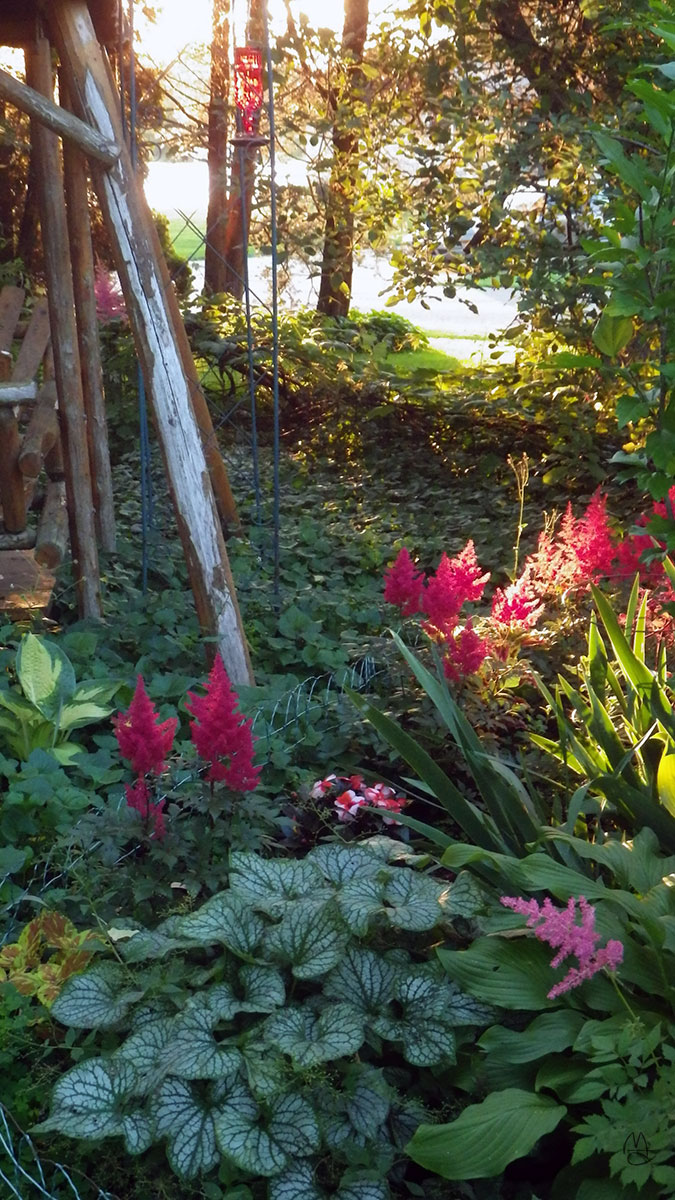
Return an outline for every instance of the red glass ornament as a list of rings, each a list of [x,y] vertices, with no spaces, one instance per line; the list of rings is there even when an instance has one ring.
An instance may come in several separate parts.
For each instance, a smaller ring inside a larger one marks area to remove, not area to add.
[[[244,135],[255,137],[263,101],[263,80],[262,55],[260,51],[251,47],[235,48],[234,55],[234,96],[235,104],[241,115],[241,130]]]

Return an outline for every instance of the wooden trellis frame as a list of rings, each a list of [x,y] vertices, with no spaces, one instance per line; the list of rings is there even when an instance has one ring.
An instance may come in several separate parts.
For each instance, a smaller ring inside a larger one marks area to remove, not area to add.
[[[86,410],[81,355],[89,360],[91,331],[86,303],[73,289],[73,242],[83,237],[81,204],[72,204],[72,195],[82,197],[82,155],[86,155],[113,250],[164,460],[200,623],[219,651],[234,683],[252,683],[252,672],[220,521],[230,528],[238,526],[237,512],[177,304],[159,246],[153,220],[124,142],[119,100],[105,52],[98,39],[90,10],[103,7],[85,0],[19,0],[0,13],[0,43],[24,46],[27,82],[23,85],[0,70],[0,96],[31,115],[31,139],[37,170],[47,278],[56,388],[58,395],[73,555],[76,560],[82,612],[98,614],[98,573],[90,465],[92,427],[101,416]],[[70,210],[79,212],[78,225],[68,230],[58,137],[74,149],[64,155]],[[52,54],[57,50],[64,95],[72,112],[52,101]],[[91,268],[79,261],[79,280]]]

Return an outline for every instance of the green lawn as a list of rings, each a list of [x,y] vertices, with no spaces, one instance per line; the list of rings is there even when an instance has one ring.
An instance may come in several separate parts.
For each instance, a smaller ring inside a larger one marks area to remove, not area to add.
[[[185,259],[202,261],[204,257],[204,247],[205,223],[199,219],[193,223],[200,229],[187,226],[184,220],[179,217],[169,221],[169,237],[176,254]]]

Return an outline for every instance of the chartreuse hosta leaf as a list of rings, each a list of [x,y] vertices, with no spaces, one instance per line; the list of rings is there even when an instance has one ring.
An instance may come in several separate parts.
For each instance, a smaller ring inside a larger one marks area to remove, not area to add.
[[[183,917],[178,924],[179,935],[205,946],[221,943],[237,954],[248,956],[253,955],[262,940],[265,924],[261,917],[252,910],[250,900],[233,892],[217,894],[202,905],[198,910]]]
[[[289,964],[295,977],[301,979],[313,979],[326,973],[342,959],[348,940],[348,934],[336,909],[332,907],[317,908],[313,903],[304,900],[291,906],[279,925],[268,930],[264,944],[266,955]]]
[[[266,1035],[277,1048],[290,1055],[295,1065],[302,1068],[355,1054],[364,1042],[365,1015],[352,1005],[344,1002],[328,1006],[319,1016],[306,1007],[288,1007],[274,1014],[266,1024]]]
[[[253,853],[233,851],[230,856],[230,894],[235,893],[249,902],[249,906],[274,916],[282,915],[290,901],[303,897],[315,903],[322,903],[333,894],[325,889],[325,881],[319,870],[309,859],[299,860],[265,860]]]
[[[529,1153],[539,1139],[556,1128],[568,1110],[550,1097],[512,1088],[489,1095],[482,1103],[468,1106],[454,1122],[442,1125],[421,1125],[406,1149],[413,1161],[447,1179],[458,1180],[493,1177],[501,1174],[511,1162]]]
[[[39,1133],[55,1131],[86,1139],[96,1139],[112,1136],[123,1136],[128,1153],[136,1154],[145,1151],[153,1141],[152,1126],[141,1106],[141,1098],[134,1107],[134,1100],[143,1088],[139,1074],[131,1063],[115,1059],[90,1059],[70,1069],[54,1087],[50,1117],[34,1128]]]
[[[157,1136],[167,1138],[167,1156],[172,1167],[179,1176],[188,1179],[207,1171],[219,1161],[212,1111],[196,1098],[190,1086],[184,1079],[169,1078],[164,1080],[152,1097],[151,1110]]]
[[[356,878],[344,884],[338,895],[338,902],[343,916],[350,929],[358,936],[365,936],[372,920],[383,918],[398,928],[419,932],[431,929],[442,919],[449,896],[449,884],[439,883],[427,876],[393,868],[382,870],[377,876]]]
[[[126,1017],[132,1004],[143,996],[144,990],[130,985],[130,977],[124,969],[112,963],[104,962],[96,965],[83,974],[71,977],[52,1006],[51,1015],[64,1024],[77,1028],[106,1028],[116,1025]]]
[[[279,1174],[293,1159],[305,1157],[317,1151],[320,1144],[320,1133],[314,1112],[307,1100],[292,1092],[276,1099],[267,1116],[243,1084],[230,1094],[225,1103],[218,1106],[213,1115],[217,1142],[221,1152],[240,1168],[254,1175],[267,1177]]]

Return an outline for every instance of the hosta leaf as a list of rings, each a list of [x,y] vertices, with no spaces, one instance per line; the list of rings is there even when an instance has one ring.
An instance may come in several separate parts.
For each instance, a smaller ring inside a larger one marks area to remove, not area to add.
[[[461,871],[450,886],[446,910],[449,916],[458,916],[470,919],[485,910],[486,903],[485,895],[479,883],[469,872]]]
[[[335,908],[318,909],[312,904],[304,902],[292,906],[278,926],[267,930],[265,945],[266,953],[289,964],[296,978],[305,979],[315,978],[327,972],[341,960],[347,943],[347,934]]]
[[[344,1003],[329,1006],[318,1016],[305,1007],[286,1008],[273,1015],[265,1025],[266,1035],[273,1044],[292,1057],[294,1064],[301,1067],[308,1067],[337,1058],[349,1056],[357,1052],[363,1043],[365,1015],[351,1005]]]
[[[221,1152],[242,1169],[254,1175],[268,1177],[280,1173],[292,1157],[309,1155],[318,1149],[320,1138],[318,1126],[311,1106],[299,1096],[287,1094],[275,1101],[272,1118],[267,1127],[263,1127],[260,1109],[246,1088],[241,1087],[234,1092],[226,1103],[213,1112],[217,1141]]]
[[[181,1079],[165,1079],[152,1099],[151,1109],[157,1136],[167,1135],[167,1153],[171,1166],[179,1176],[189,1179],[207,1171],[217,1163],[219,1157],[216,1144],[212,1113],[196,1100],[188,1083]]]
[[[313,1170],[309,1163],[300,1162],[285,1171],[278,1177],[270,1181],[268,1192],[269,1200],[324,1200],[325,1194],[315,1183]]]
[[[39,1132],[59,1131],[74,1137],[99,1138],[126,1134],[133,1145],[131,1126],[137,1115],[128,1111],[130,1099],[137,1094],[139,1078],[132,1064],[118,1060],[89,1059],[69,1070],[55,1085],[50,1116],[35,1128]],[[125,1116],[130,1123],[125,1131]]]
[[[253,912],[249,901],[234,893],[220,893],[209,900],[196,911],[182,918],[179,925],[180,935],[205,946],[221,943],[237,954],[252,955],[260,944],[266,927],[260,916]]]
[[[536,1017],[523,1032],[519,1032],[496,1025],[486,1031],[478,1041],[478,1045],[493,1056],[505,1062],[514,1063],[529,1062],[566,1049],[572,1045],[585,1022],[581,1014],[572,1010],[558,1009],[553,1012],[545,1012]]]
[[[336,885],[341,885],[352,879],[364,876],[376,875],[382,868],[382,856],[359,846],[343,846],[333,843],[329,843],[314,848],[306,858],[316,865],[327,880]]]
[[[72,698],[75,691],[76,683],[74,672],[68,656],[54,643],[28,633],[22,638],[16,657],[16,666],[18,678],[25,696],[49,720],[55,718],[61,706]]]
[[[213,1036],[213,1028],[218,1019],[205,1003],[204,1007],[193,1006],[176,1018],[171,1043],[165,1059],[167,1072],[187,1079],[215,1079],[235,1077],[241,1065],[241,1055],[237,1049],[220,1047]]]
[[[467,950],[457,951],[438,950],[438,956],[446,972],[459,986],[486,1003],[513,1010],[541,1010],[553,1006],[547,995],[557,979],[550,967],[550,951],[534,939],[517,938],[517,946],[512,939],[485,937],[474,942]]]
[[[265,860],[253,853],[233,851],[230,856],[230,886],[233,892],[247,901],[253,907],[274,916],[282,916],[289,900],[307,897],[324,902],[331,893],[326,892],[323,878],[317,867],[308,859],[300,860],[279,859]]]
[[[330,998],[346,1000],[362,1009],[367,1013],[377,1015],[381,1010],[393,997],[398,973],[396,967],[382,956],[372,951],[350,946],[339,966],[334,969],[326,980],[324,986],[324,994]]]
[[[52,1006],[51,1015],[64,1024],[77,1028],[106,1028],[116,1025],[126,1016],[131,1005],[143,996],[143,991],[129,986],[127,974],[114,963],[100,963],[83,974],[71,977]]]
[[[447,1179],[458,1180],[493,1177],[501,1174],[509,1163],[529,1153],[541,1137],[555,1129],[567,1111],[565,1107],[557,1104],[553,1099],[513,1088],[490,1094],[483,1103],[468,1106],[454,1122],[442,1125],[422,1125],[406,1148],[407,1152],[414,1161]]]

